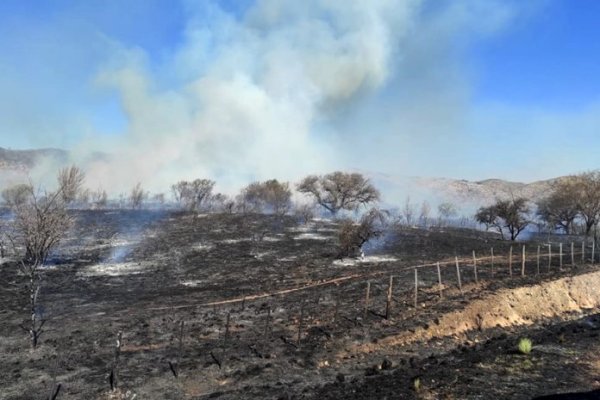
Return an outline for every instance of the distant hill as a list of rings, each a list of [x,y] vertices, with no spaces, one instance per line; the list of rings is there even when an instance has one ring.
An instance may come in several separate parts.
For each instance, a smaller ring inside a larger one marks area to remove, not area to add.
[[[388,205],[402,207],[408,195],[414,205],[418,206],[421,201],[426,200],[434,207],[441,202],[452,202],[460,209],[466,212],[470,212],[483,205],[488,205],[499,199],[504,199],[513,197],[524,197],[534,202],[546,196],[549,192],[553,184],[566,177],[561,177],[527,183],[506,181],[501,179],[490,179],[479,181],[473,181],[445,178],[405,177],[375,173],[365,173],[377,187],[381,190]]]
[[[501,179],[488,179],[480,181],[473,181],[445,178],[410,177],[397,175],[363,171],[357,171],[370,178],[376,187],[380,189],[383,194],[386,207],[402,207],[409,195],[413,206],[418,207],[423,200],[427,200],[432,207],[436,207],[439,203],[448,201],[454,203],[462,212],[469,213],[481,206],[493,203],[496,199],[522,196],[534,201],[546,196],[553,184],[564,177],[527,183],[506,181]],[[48,165],[65,165],[69,159],[69,153],[62,149],[13,150],[0,147],[0,185],[13,183],[22,179],[36,167]],[[99,159],[107,157],[107,154],[98,153],[90,156],[90,159]]]

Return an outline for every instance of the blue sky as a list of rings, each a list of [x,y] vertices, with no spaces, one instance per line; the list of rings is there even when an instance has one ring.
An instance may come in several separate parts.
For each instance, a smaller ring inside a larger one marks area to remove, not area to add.
[[[83,160],[92,151],[116,152],[117,166],[132,171],[131,181],[153,177],[160,171],[166,181],[179,174],[211,175],[234,182],[240,177],[293,179],[304,174],[332,169],[357,169],[403,175],[441,176],[470,179],[494,177],[527,181],[598,168],[600,112],[600,2],[593,0],[465,1],[403,0],[357,1],[351,7],[341,1],[262,1],[70,0],[3,0],[0,9],[0,146],[14,148],[60,147],[72,150]],[[108,166],[94,164],[97,179],[114,174]]]

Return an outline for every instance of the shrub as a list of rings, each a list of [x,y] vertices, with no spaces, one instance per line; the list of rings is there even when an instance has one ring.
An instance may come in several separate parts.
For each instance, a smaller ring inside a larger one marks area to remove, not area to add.
[[[532,342],[530,339],[526,338],[521,338],[518,343],[518,348],[519,352],[525,355],[527,355],[531,352],[532,348]]]
[[[342,220],[338,231],[339,251],[338,257],[353,257],[359,255],[363,245],[372,239],[378,238],[384,234],[387,224],[388,212],[373,208],[362,216],[360,220],[356,223],[350,219]]]

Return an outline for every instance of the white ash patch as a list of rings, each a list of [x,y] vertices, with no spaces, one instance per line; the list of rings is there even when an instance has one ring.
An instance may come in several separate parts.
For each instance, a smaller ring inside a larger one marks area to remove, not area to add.
[[[295,240],[328,240],[331,238],[315,233],[303,233],[294,237]]]
[[[180,284],[187,287],[196,287],[203,283],[203,281],[201,280],[189,280],[185,281],[181,281]]]
[[[358,263],[358,259],[344,258],[342,259],[341,259],[333,261],[332,265],[337,266],[353,266],[357,264]]]
[[[314,231],[315,229],[315,224],[313,223],[310,223],[300,226],[288,228],[287,230],[291,232],[307,232]]]
[[[319,228],[315,231],[320,232],[338,232],[338,228],[332,227],[330,228],[324,227],[320,228]]]
[[[265,236],[262,240],[266,242],[278,242],[282,240],[282,238],[281,237]]]
[[[227,244],[233,244],[243,242],[252,241],[252,238],[240,238],[238,239],[225,239],[220,241],[220,243]]]
[[[330,223],[332,222],[331,218],[328,218],[316,217],[311,219],[313,220],[311,221],[320,222],[326,222]]]
[[[383,255],[377,256],[373,255],[369,255],[361,258],[358,260],[362,263],[368,263],[389,262],[393,262],[397,261],[397,258],[390,256]]]
[[[291,262],[296,260],[297,258],[297,256],[287,256],[289,257],[279,258],[278,261],[285,262]]]
[[[108,263],[100,264],[84,267],[77,275],[88,277],[99,276],[114,276],[135,275],[147,272],[152,268],[148,265],[137,262],[126,262],[122,263]]]
[[[335,260],[332,264],[335,266],[353,266],[359,264],[377,263],[388,262],[392,262],[397,261],[397,258],[391,256],[382,255],[378,256],[367,256],[356,258],[344,258],[340,260]]]
[[[214,248],[214,245],[210,244],[203,243],[199,243],[192,246],[191,247],[192,250],[199,251],[208,251]]]
[[[107,240],[97,244],[87,247],[86,245],[86,249],[93,250],[98,250],[110,248],[121,247],[128,247],[132,246],[137,243],[137,242],[125,240],[123,239],[116,239],[118,240],[112,239],[114,240]]]
[[[204,218],[208,216],[208,214],[206,213],[198,213],[196,214],[191,214],[183,216],[183,219],[191,219]]]

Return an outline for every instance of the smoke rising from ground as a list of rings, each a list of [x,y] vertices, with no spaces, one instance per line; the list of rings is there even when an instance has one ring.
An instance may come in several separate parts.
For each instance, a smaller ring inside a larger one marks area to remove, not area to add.
[[[78,114],[76,127],[83,133],[64,144],[59,134],[53,139],[44,131],[29,133],[31,143],[69,148],[73,161],[86,171],[88,188],[106,188],[112,196],[129,192],[138,181],[151,192],[168,192],[170,184],[182,179],[211,178],[217,182],[216,190],[232,193],[253,180],[277,179],[295,181],[308,174],[344,170],[372,171],[398,175],[439,175],[440,167],[456,176],[461,160],[449,150],[473,141],[470,111],[471,75],[463,54],[470,44],[502,31],[521,12],[517,2],[468,0],[460,2],[431,0],[323,1],[288,1],[258,0],[243,11],[232,12],[215,2],[184,2],[185,28],[182,40],[163,54],[110,37],[110,32],[82,33],[78,42],[92,41],[95,57],[104,56],[91,80],[95,92],[118,96],[124,124],[99,124]],[[57,166],[47,161],[31,173],[35,182],[53,182]],[[83,32],[82,26],[73,26],[68,33]],[[391,201],[403,201],[408,191],[397,196]]]
[[[115,193],[128,191],[137,181],[154,192],[167,191],[170,184],[180,179],[207,177],[217,180],[219,189],[230,193],[252,180],[273,178],[296,180],[309,173],[349,168],[403,169],[402,157],[409,152],[401,144],[427,137],[443,137],[461,125],[459,109],[465,97],[458,67],[447,63],[453,58],[454,46],[439,39],[465,29],[493,31],[503,24],[508,8],[494,3],[482,7],[480,2],[448,3],[432,12],[429,2],[417,0],[294,2],[263,0],[255,3],[240,17],[228,13],[215,4],[189,5],[185,41],[160,67],[153,67],[149,55],[142,48],[128,48],[114,41],[111,59],[95,78],[97,87],[113,90],[118,94],[127,122],[126,130],[119,135],[101,139],[92,134],[72,149],[75,162],[82,163],[92,187],[101,186]],[[483,25],[477,19],[485,13],[491,23]],[[89,157],[98,150],[107,156]],[[398,146],[398,152],[389,152],[389,146]]]
[[[418,2],[412,1],[357,2],[351,7],[345,2],[286,2],[260,1],[238,20],[213,5],[189,11],[197,18],[191,18],[186,33],[186,41],[166,68],[176,77],[167,88],[161,76],[148,69],[144,53],[138,49],[119,49],[112,66],[103,70],[97,78],[98,84],[114,88],[119,94],[128,122],[128,131],[102,148],[110,156],[106,159],[89,162],[86,166],[89,180],[100,182],[102,186],[120,191],[129,189],[136,180],[153,190],[163,190],[176,180],[209,177],[216,179],[224,190],[231,190],[251,180],[272,178],[297,179],[308,172],[329,170],[338,166],[338,145],[326,135],[328,114],[356,98],[378,89],[389,77],[390,60],[397,41],[407,30]]]

